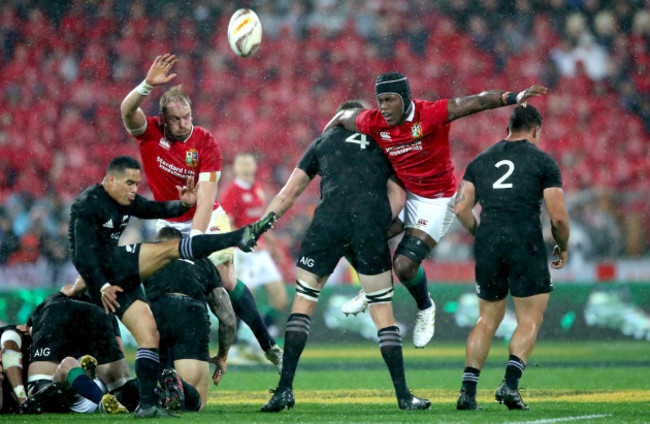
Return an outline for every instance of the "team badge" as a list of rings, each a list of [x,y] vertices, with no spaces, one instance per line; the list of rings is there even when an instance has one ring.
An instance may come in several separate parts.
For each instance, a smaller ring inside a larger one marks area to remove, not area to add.
[[[422,123],[418,122],[414,124],[411,129],[413,138],[418,139],[422,138],[423,137],[423,133],[422,129],[421,124]]]
[[[191,149],[186,152],[186,156],[185,161],[187,166],[193,168],[197,166],[198,162],[198,151],[194,149]]]

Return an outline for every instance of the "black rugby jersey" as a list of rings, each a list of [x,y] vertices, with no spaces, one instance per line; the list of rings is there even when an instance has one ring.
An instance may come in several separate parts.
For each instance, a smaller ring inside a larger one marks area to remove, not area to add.
[[[481,206],[480,227],[495,232],[501,232],[510,229],[518,230],[541,229],[540,210],[544,189],[554,187],[562,188],[562,183],[560,169],[556,161],[549,155],[527,140],[510,141],[502,140],[484,151],[468,165],[463,179],[474,184],[476,200]]]
[[[327,205],[329,210],[343,213],[373,207],[379,203],[388,206],[387,187],[387,182],[393,172],[389,162],[376,142],[367,135],[346,130],[340,125],[329,130],[313,141],[303,155],[297,166],[304,171],[313,179],[317,174],[321,176],[321,200],[320,205]]]
[[[220,276],[216,268],[210,260],[204,259],[193,261],[180,259],[170,263],[144,282],[145,286],[147,299],[151,302],[166,293],[178,293],[183,294],[205,303],[206,301],[206,295],[219,286]]]
[[[131,216],[145,219],[168,218],[180,216],[189,210],[180,201],[162,202],[151,201],[137,194],[133,202],[127,206],[120,205],[112,198],[101,184],[96,184],[88,188],[77,197],[71,208],[70,222],[68,235],[72,261],[77,270],[84,279],[90,293],[97,292],[108,281],[102,268],[106,261],[106,257],[111,254],[110,250],[117,247],[119,239],[128,224]]]

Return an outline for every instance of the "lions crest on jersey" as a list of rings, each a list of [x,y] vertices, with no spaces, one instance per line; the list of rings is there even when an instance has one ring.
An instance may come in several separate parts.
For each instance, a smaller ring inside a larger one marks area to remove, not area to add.
[[[186,156],[185,161],[187,166],[193,168],[197,166],[198,162],[198,151],[194,149],[191,149],[186,152]]]
[[[421,124],[422,123],[418,122],[414,124],[411,129],[413,138],[418,139],[419,139],[423,137],[423,133]]]

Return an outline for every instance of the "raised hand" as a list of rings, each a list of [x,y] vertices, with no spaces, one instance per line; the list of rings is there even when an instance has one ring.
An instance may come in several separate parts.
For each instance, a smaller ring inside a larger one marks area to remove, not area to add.
[[[527,100],[532,97],[536,97],[547,93],[548,91],[547,87],[539,85],[534,85],[518,93],[517,98],[517,103],[525,107],[527,104]]]
[[[178,60],[176,56],[168,53],[161,56],[157,56],[150,68],[145,79],[146,83],[147,83],[154,87],[158,85],[164,84],[174,79],[177,75],[176,73],[168,74],[172,67]]]

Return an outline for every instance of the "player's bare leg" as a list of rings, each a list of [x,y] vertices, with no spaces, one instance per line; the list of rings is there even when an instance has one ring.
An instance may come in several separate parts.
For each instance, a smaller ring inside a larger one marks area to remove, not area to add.
[[[479,298],[479,317],[474,327],[468,336],[466,348],[466,358],[465,365],[472,368],[481,369],[488,355],[493,337],[505,314],[506,308],[506,299],[494,301],[489,301]]]
[[[528,297],[512,297],[516,312],[518,325],[511,339],[509,347],[510,355],[504,379],[495,394],[495,400],[500,403],[504,403],[509,409],[519,409],[526,410],[530,408],[522,401],[519,391],[519,381],[534,347],[537,336],[549,298],[549,292]]]
[[[224,288],[227,290],[234,310],[237,316],[251,329],[261,348],[269,361],[275,365],[279,372],[282,366],[282,351],[268,331],[260,314],[253,295],[249,288],[241,281],[237,279],[235,273],[232,253],[224,259],[222,252],[217,252],[209,257],[215,263],[219,263],[216,267],[220,274]]]
[[[459,398],[457,402],[457,409],[462,410],[476,410],[483,409],[476,403],[476,391],[479,375],[489,352],[492,340],[495,333],[505,314],[506,308],[506,298],[494,301],[489,301],[479,298],[479,317],[467,340],[465,366]]]
[[[543,320],[543,315],[546,309],[549,297],[549,293],[545,293],[527,297],[513,297],[513,302],[516,312],[518,325],[510,341],[509,349],[510,353],[517,356],[527,362],[533,350],[537,338],[538,332]]]
[[[390,270],[374,275],[366,275],[359,273],[359,279],[368,301],[370,314],[378,331],[380,351],[389,371],[394,387],[399,408],[406,410],[421,410],[430,408],[430,401],[416,397],[409,390],[406,382],[403,359],[401,335],[395,321],[392,305],[393,290],[392,271]]]
[[[193,401],[192,396],[188,396],[187,384],[183,384],[185,395],[186,408],[189,410],[195,410],[202,411],[207,404],[210,378],[209,369],[209,363],[206,361],[201,361],[193,359],[181,359],[174,361],[174,367],[184,382],[192,386],[197,390],[200,398],[200,405],[197,410],[193,405]]]

